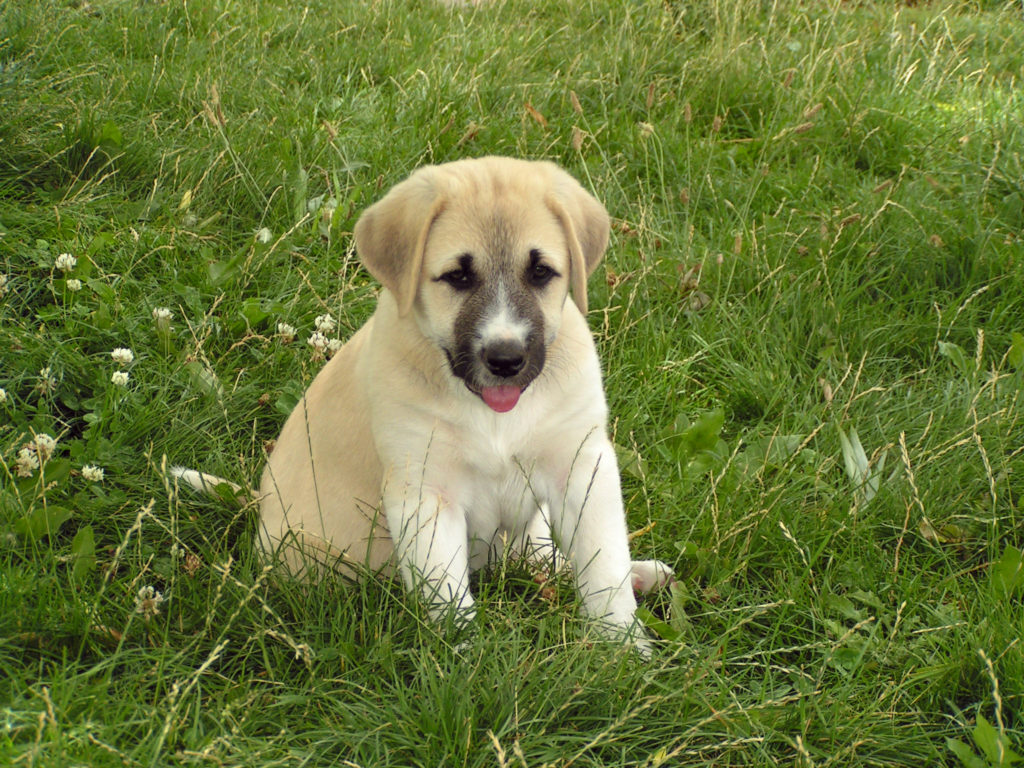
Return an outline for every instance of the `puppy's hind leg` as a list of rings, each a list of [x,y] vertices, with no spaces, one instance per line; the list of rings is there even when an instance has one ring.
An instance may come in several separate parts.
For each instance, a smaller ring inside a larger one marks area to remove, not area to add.
[[[168,468],[167,472],[169,477],[175,479],[197,491],[216,498],[227,499],[233,497],[234,501],[242,503],[250,500],[248,492],[240,486],[221,477],[176,465]],[[224,488],[224,493],[219,492],[220,488]]]
[[[642,593],[646,593],[670,585],[674,582],[674,574],[673,569],[661,561],[657,560],[633,560],[631,564],[631,580],[634,591]]]

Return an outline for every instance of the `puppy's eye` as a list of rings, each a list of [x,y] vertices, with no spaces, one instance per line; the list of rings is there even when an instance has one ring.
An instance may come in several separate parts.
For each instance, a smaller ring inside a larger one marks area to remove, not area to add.
[[[554,278],[560,275],[559,273],[541,261],[542,255],[539,249],[534,248],[529,251],[529,265],[526,271],[526,281],[531,285],[538,288],[544,287]]]
[[[471,270],[460,267],[449,271],[442,274],[438,279],[448,284],[453,288],[457,290],[467,290],[471,288],[475,285],[476,280],[475,276]]]
[[[534,263],[527,269],[527,278],[530,284],[536,287],[543,287],[559,274],[550,267],[541,263]]]

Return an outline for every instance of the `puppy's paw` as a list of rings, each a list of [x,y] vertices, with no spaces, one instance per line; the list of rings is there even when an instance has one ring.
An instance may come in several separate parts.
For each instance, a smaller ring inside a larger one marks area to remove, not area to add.
[[[644,593],[667,586],[674,581],[674,572],[669,566],[659,560],[643,560],[631,562],[631,581],[634,591]]]

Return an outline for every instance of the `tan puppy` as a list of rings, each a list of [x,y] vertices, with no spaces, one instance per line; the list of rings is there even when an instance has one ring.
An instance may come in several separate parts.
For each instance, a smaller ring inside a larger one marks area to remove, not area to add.
[[[609,233],[608,213],[571,177],[551,163],[490,157],[421,168],[366,211],[355,226],[356,247],[365,267],[384,285],[375,314],[325,366],[288,419],[267,464],[261,484],[261,540],[268,551],[280,550],[298,571],[313,559],[378,570],[396,561],[407,588],[422,590],[436,618],[452,607],[466,620],[474,614],[467,576],[504,545],[522,551],[554,542],[573,567],[586,614],[645,648],[647,643],[635,629],[633,588],[648,590],[671,578],[671,569],[655,560],[631,563],[615,454],[606,434],[606,409],[596,349],[585,319],[587,278],[603,256]]]

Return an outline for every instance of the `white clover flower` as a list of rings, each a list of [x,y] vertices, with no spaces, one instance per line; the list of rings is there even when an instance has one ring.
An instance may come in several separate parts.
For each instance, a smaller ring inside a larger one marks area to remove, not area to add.
[[[39,370],[39,380],[34,388],[42,395],[50,394],[56,387],[56,380],[50,367],[47,366]]]
[[[131,349],[119,347],[114,349],[111,353],[112,360],[121,365],[130,365],[134,360],[134,355]]]
[[[324,334],[328,334],[334,332],[336,329],[336,322],[330,313],[319,315],[314,319],[314,324],[317,330]]]
[[[169,308],[163,307],[157,307],[153,309],[152,314],[158,335],[165,336],[169,335],[171,330],[170,322],[173,316],[172,312]]]
[[[76,278],[71,278],[66,281],[66,289],[72,292],[79,292],[82,288],[82,281]]]
[[[128,386],[129,374],[125,371],[114,371],[111,377],[111,381],[115,386],[124,387]]]
[[[8,291],[8,278],[6,274],[0,273],[0,297],[4,296]]]
[[[31,477],[34,470],[39,469],[39,461],[34,451],[29,447],[22,447],[19,451],[15,464],[15,472],[18,477]]]
[[[273,236],[272,231],[266,227],[262,227],[256,232],[255,239],[262,244],[267,244],[272,240]]]
[[[276,327],[276,332],[282,339],[286,343],[293,341],[295,339],[297,332],[293,326],[287,323],[279,322]]]
[[[316,331],[312,333],[307,342],[316,352],[323,353],[326,349],[329,343],[327,337],[319,331]]]
[[[104,470],[101,468],[94,465],[84,465],[81,470],[82,477],[87,481],[96,483],[104,481]]]
[[[147,585],[139,589],[135,604],[135,611],[141,614],[148,620],[153,616],[159,614],[159,606],[164,600],[162,594],[153,587]]]
[[[6,390],[0,387],[0,405],[5,404],[8,398]]]
[[[327,353],[328,357],[332,357],[335,354],[344,346],[344,342],[340,339],[332,339],[328,342],[327,349]]]
[[[39,460],[45,463],[53,454],[56,446],[57,440],[48,434],[43,433],[35,435],[32,446]]]
[[[69,253],[62,253],[55,259],[54,267],[59,270],[64,272],[68,272],[75,268],[78,259]]]

